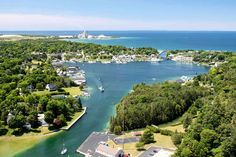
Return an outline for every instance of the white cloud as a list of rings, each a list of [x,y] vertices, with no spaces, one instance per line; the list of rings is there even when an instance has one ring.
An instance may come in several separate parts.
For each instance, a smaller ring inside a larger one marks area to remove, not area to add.
[[[96,17],[74,16],[65,16],[51,15],[29,14],[9,14],[3,13],[5,14],[0,14],[0,30],[84,30],[82,29],[91,30],[236,30],[236,23],[228,23],[206,22],[200,22],[190,23],[183,21],[158,21],[158,19],[153,19],[153,21],[144,22],[140,21],[105,18]]]

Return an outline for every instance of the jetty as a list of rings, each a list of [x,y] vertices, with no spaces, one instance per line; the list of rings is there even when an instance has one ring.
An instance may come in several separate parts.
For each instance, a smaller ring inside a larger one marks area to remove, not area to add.
[[[77,121],[83,117],[87,110],[87,107],[83,107],[83,111],[81,115],[78,117],[72,122],[67,126],[61,128],[61,130],[69,130]]]

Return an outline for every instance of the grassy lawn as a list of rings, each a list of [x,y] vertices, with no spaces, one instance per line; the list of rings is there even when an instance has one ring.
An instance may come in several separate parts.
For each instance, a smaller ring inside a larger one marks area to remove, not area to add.
[[[77,112],[75,113],[70,121],[67,121],[67,126],[63,127],[62,129],[66,128],[68,126],[72,124],[70,123],[73,123],[77,118],[81,116],[84,111],[84,109],[83,109],[79,112]]]
[[[41,64],[42,64],[42,61],[32,60],[32,64],[36,65]]]
[[[39,127],[41,128],[36,129],[42,131],[39,133],[35,133],[33,132],[27,133],[22,136],[6,136],[0,137],[0,156],[3,157],[11,157],[22,151],[23,151],[44,140],[50,136],[54,135],[55,134],[50,131],[49,131],[47,127]]]
[[[154,138],[156,142],[152,144],[148,145],[150,146],[146,145],[149,147],[152,145],[155,145],[161,147],[170,148],[175,149],[176,147],[173,143],[171,139],[171,136],[168,136],[162,135],[159,133],[155,134],[154,133]]]
[[[154,138],[156,142],[151,144],[145,145],[145,147],[143,148],[147,149],[152,146],[157,146],[167,148],[176,149],[176,148],[172,141],[170,136],[161,135],[159,132],[158,134],[154,134]],[[125,153],[129,153],[133,156],[138,156],[139,153],[141,153],[141,151],[137,151],[136,147],[136,143],[127,143],[129,144],[124,144],[124,149]],[[108,143],[109,146],[113,148],[113,147],[116,148],[123,148],[123,145],[117,145],[111,140],[109,140]],[[128,135],[125,136],[128,137]]]
[[[0,156],[5,157],[11,157],[20,152],[21,151],[25,150],[31,147],[42,140],[46,138],[46,135],[45,137],[41,136],[28,136],[16,137],[10,136],[12,137],[8,137],[4,136],[6,137],[0,137]]]
[[[36,91],[32,93],[40,96],[41,96],[51,93],[53,93],[47,90],[42,90],[44,91]]]
[[[175,132],[177,130],[179,132],[180,132],[184,133],[185,131],[183,127],[183,124],[181,123],[182,117],[180,117],[170,122],[159,125],[158,126],[159,128],[164,129],[170,130]]]
[[[11,157],[17,154],[18,153],[30,148],[34,145],[49,137],[54,135],[59,132],[55,132],[48,130],[48,127],[40,127],[29,133],[24,133],[24,135],[20,136],[16,136],[8,135],[0,137],[0,157]],[[69,120],[67,123],[69,125],[77,118],[83,113],[84,109],[79,112],[76,112],[72,118],[70,122]]]
[[[130,143],[128,144],[124,144],[124,149],[125,153],[129,153],[133,156],[135,156],[133,157],[137,156],[140,152],[136,150],[136,145],[135,147],[136,143]],[[110,140],[107,142],[110,147],[115,148],[122,148],[123,150],[123,145],[117,145],[111,140]]]
[[[143,148],[147,149],[152,146],[164,147],[165,148],[176,149],[176,147],[173,143],[171,139],[171,136],[162,135],[159,133],[155,133],[154,135],[155,143],[149,144],[144,146],[146,147]],[[159,128],[164,129],[170,130],[172,131],[185,132],[182,123],[181,125],[181,121],[182,117],[181,117],[169,122],[164,124],[158,125]],[[129,153],[133,156],[137,156],[142,152],[136,150],[136,143],[129,143],[124,145],[124,149],[125,153]],[[119,148],[123,148],[123,145],[116,145],[111,139],[108,143],[110,147]],[[125,135],[120,136],[120,138],[126,137],[124,138],[133,137],[133,135],[132,131],[130,132],[126,132]],[[135,131],[137,131],[141,132],[145,130],[143,129],[139,129]]]
[[[81,87],[70,87],[68,88],[61,88],[66,91],[64,92],[69,92],[71,96],[73,96],[82,95],[83,93],[83,91],[79,88]],[[42,90],[44,91],[36,91],[32,93],[40,96],[41,96],[52,93],[56,93],[59,91],[51,91],[51,92],[47,90]]]
[[[178,124],[180,125],[169,126],[161,127],[159,128],[164,129],[170,130],[174,132],[176,131],[179,132],[184,133],[185,131],[182,124]]]
[[[83,93],[80,88],[81,87],[71,87],[69,88],[63,88],[65,91],[70,93],[70,95],[75,96],[80,95],[84,94]]]

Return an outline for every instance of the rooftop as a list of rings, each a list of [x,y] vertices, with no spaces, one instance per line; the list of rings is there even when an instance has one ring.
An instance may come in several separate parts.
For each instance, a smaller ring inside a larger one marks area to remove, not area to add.
[[[174,154],[174,150],[165,148],[157,147],[151,147],[145,151],[138,156],[139,157],[152,157],[150,156],[155,157],[170,157]]]
[[[121,153],[123,154],[123,151],[120,149],[118,149],[112,148],[108,146],[103,144],[99,144],[99,145],[96,150],[97,153],[107,156],[114,156],[114,157]]]
[[[115,138],[115,135],[108,134],[104,132],[93,132],[93,133],[89,135],[87,139],[83,142],[77,150],[77,152],[82,154],[85,155],[98,156],[103,157],[107,157],[104,155],[99,154],[101,153],[96,152],[96,150],[100,144],[101,142],[105,142],[109,139]]]

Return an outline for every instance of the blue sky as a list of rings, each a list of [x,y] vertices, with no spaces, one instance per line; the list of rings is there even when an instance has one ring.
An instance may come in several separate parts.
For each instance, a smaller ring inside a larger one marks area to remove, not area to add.
[[[0,30],[79,30],[83,29],[92,30],[236,30],[236,0],[42,0],[38,1],[34,0],[0,0]]]

